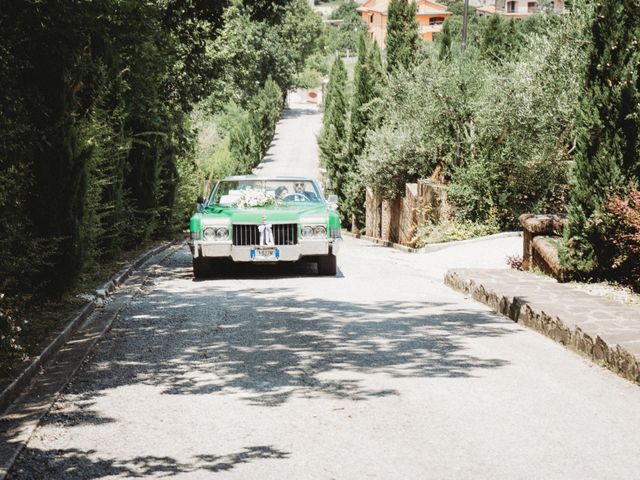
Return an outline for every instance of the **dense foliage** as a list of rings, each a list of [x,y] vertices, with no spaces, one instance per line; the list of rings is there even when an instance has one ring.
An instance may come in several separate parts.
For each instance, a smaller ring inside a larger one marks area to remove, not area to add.
[[[469,45],[464,55],[459,54],[460,30],[457,17],[447,20],[444,34],[428,56],[410,70],[397,72],[391,77],[382,102],[386,106],[383,125],[368,134],[366,148],[360,159],[364,181],[387,199],[403,195],[405,183],[437,172],[440,179],[450,184],[450,196],[458,220],[486,223],[504,228],[516,227],[519,214],[532,211],[558,211],[563,209],[567,186],[568,164],[575,134],[575,115],[581,84],[577,73],[583,68],[584,56],[582,16],[576,14],[559,20],[555,14],[534,16],[517,24],[496,16],[486,20],[474,19],[470,22]],[[544,26],[533,31],[531,23]],[[499,31],[500,42],[494,40]]]
[[[347,164],[348,158],[347,141],[348,143],[348,111],[349,99],[347,95],[347,71],[341,58],[337,57],[333,65],[330,76],[330,80],[325,93],[324,105],[323,128],[322,132],[318,139],[321,161],[326,169],[329,189],[340,196],[344,196],[346,182],[349,169]]]
[[[568,211],[570,220],[561,254],[565,267],[575,276],[617,279],[638,286],[637,190],[640,174],[640,7],[636,1],[607,1],[595,6],[581,2],[572,3],[570,14],[561,16],[543,12],[518,22],[495,15],[489,18],[470,16],[467,51],[460,53],[461,17],[456,14],[447,19],[436,44],[423,49],[416,46],[407,1],[394,0],[390,3],[386,59],[390,77],[379,102],[385,109],[368,108],[351,111],[349,160],[358,160],[357,174],[342,189],[361,191],[363,183],[389,200],[403,195],[405,182],[431,176],[449,185],[449,199],[454,207],[454,221],[446,225],[431,222],[419,231],[420,241],[467,232],[519,227],[518,216],[526,212],[562,213]],[[363,113],[377,120],[367,123],[366,133],[360,126]],[[361,197],[348,210],[357,212]],[[454,1],[450,6],[455,14],[458,6]]]
[[[384,89],[386,79],[380,51],[376,44],[369,43],[362,33],[359,40],[358,57],[355,65],[351,97],[347,100],[346,93],[347,75],[341,60],[337,60],[333,67],[328,85],[323,129],[318,139],[320,147],[322,163],[326,169],[332,191],[341,198],[340,209],[345,224],[353,224],[357,229],[364,224],[364,203],[365,189],[358,160],[364,148],[367,132],[379,125],[381,118],[380,98]]]
[[[606,278],[621,282],[640,292],[640,190],[631,188],[624,196],[610,196],[604,205],[603,212],[599,216],[602,232],[602,237],[607,247],[600,255],[606,262],[599,273]]]
[[[358,38],[361,33],[366,31],[366,27],[362,20],[361,14],[356,10],[358,3],[352,0],[342,0],[340,4],[333,10],[330,16],[331,21],[338,22],[335,26],[329,25],[326,32],[325,46],[327,53],[343,55],[354,55],[358,48]]]
[[[214,79],[209,102],[215,111],[231,101],[245,107],[270,75],[283,93],[295,86],[298,73],[302,71],[308,58],[316,51],[323,26],[319,15],[310,11],[305,0],[290,0],[282,6],[273,6],[274,14],[270,16],[261,16],[259,21],[253,15],[254,9],[244,7],[240,4],[234,4],[225,11],[224,26],[218,37],[210,45],[211,59],[217,75]]]
[[[212,70],[204,58],[206,37],[216,34],[218,10],[174,2],[145,3],[102,0],[93,2],[15,2],[0,12],[1,42],[6,53],[2,58],[2,137],[0,157],[2,176],[2,258],[0,270],[6,288],[43,287],[59,293],[78,279],[83,267],[169,228],[173,222],[177,160],[190,149],[183,119],[190,103],[202,96]],[[185,14],[199,20],[198,26],[185,24],[178,20]]]
[[[567,267],[580,276],[609,276],[621,267],[619,259],[621,237],[612,236],[609,222],[602,222],[602,214],[613,215],[622,222],[623,212],[612,208],[611,198],[634,200],[629,192],[638,186],[640,174],[640,54],[640,5],[637,1],[606,2],[597,5],[591,26],[588,67],[585,75],[586,83],[579,120],[579,133],[573,173],[574,178],[569,211],[569,227],[565,233],[567,249],[563,257]],[[640,264],[640,257],[637,251],[623,263]]]
[[[270,144],[283,103],[284,92],[293,86],[309,55],[316,51],[323,23],[304,0],[254,0],[213,2],[202,0],[92,0],[16,0],[0,8],[0,294],[7,294],[0,311],[0,364],[7,365],[2,354],[22,351],[12,347],[19,325],[14,306],[22,303],[20,298],[35,294],[57,298],[71,290],[99,266],[117,259],[121,253],[180,229],[205,181],[222,173],[247,173],[261,158]],[[44,329],[30,323],[31,332]]]
[[[389,72],[401,67],[404,68],[409,68],[414,65],[416,56],[420,46],[420,39],[416,14],[417,7],[415,1],[411,0],[391,0],[388,10],[387,33],[385,40],[386,50],[387,68]]]

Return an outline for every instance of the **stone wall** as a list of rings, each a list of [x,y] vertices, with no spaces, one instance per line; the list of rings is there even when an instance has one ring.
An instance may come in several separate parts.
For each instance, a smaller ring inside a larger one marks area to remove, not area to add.
[[[419,213],[418,222],[422,223],[430,219],[435,222],[451,218],[451,208],[448,199],[447,186],[442,184],[437,183],[430,179],[420,179],[417,184],[418,196],[423,207]]]
[[[383,200],[369,188],[366,189],[366,217],[365,232],[367,236],[409,246],[413,246],[417,225],[430,219],[435,220],[449,218],[451,210],[447,200],[447,186],[436,183],[431,180],[420,180],[416,183],[406,184],[405,195],[394,200]]]
[[[523,259],[522,266],[523,270],[528,270],[536,268],[552,276],[561,281],[565,279],[565,273],[560,263],[558,256],[557,245],[562,236],[562,233],[567,221],[566,215],[543,215],[525,214],[520,216],[520,222],[523,228]]]
[[[365,199],[366,215],[365,232],[366,236],[377,238],[381,238],[381,214],[382,202],[379,196],[374,194],[373,190],[367,186],[366,191],[366,201]]]
[[[406,185],[405,195],[402,199],[402,207],[400,211],[399,226],[399,237],[398,242],[404,245],[412,246],[414,241],[415,233],[417,222],[417,217],[419,202],[417,183],[410,183]]]
[[[398,198],[393,200],[383,200],[382,203],[381,228],[381,240],[397,243],[399,241],[400,219],[402,208],[402,198]]]

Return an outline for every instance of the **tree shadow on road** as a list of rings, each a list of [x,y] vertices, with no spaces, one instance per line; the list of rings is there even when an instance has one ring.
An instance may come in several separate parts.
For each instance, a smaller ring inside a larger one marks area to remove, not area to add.
[[[169,456],[139,456],[129,459],[104,458],[94,450],[81,450],[73,448],[48,451],[37,449],[29,449],[27,453],[27,461],[21,463],[12,469],[8,478],[16,480],[62,479],[69,480],[92,479],[108,477],[135,478],[154,476],[168,477],[200,470],[216,473],[232,470],[239,465],[249,463],[256,460],[283,459],[288,457],[289,453],[270,446],[247,447],[240,451],[224,455],[195,455],[189,463],[180,462]],[[41,465],[46,465],[46,469],[42,470]]]
[[[321,114],[318,108],[304,108],[292,106],[284,109],[282,117],[280,122],[287,119],[298,118],[310,116],[317,116]]]
[[[286,276],[282,268],[249,274],[242,269],[225,277],[197,283],[199,288],[171,289],[147,285],[148,292],[134,300],[117,325],[102,341],[96,354],[68,391],[87,399],[100,394],[101,389],[136,384],[160,386],[165,394],[222,394],[226,391],[240,392],[249,403],[278,406],[297,393],[309,397],[328,395],[340,399],[360,400],[397,394],[393,389],[366,387],[361,379],[368,373],[383,373],[393,377],[473,377],[485,369],[502,367],[509,362],[498,358],[480,358],[467,352],[465,342],[472,337],[495,337],[514,332],[491,314],[462,310],[453,304],[423,301],[386,301],[367,303],[301,297],[296,288],[280,288],[275,291],[269,280]],[[170,270],[191,284],[189,270],[182,260],[158,270],[155,275],[162,278]],[[229,278],[264,279],[264,286],[239,289],[230,283]],[[292,268],[291,278],[306,274],[305,266]],[[325,278],[325,282],[337,282],[341,279]]]
[[[482,375],[484,370],[504,367],[509,363],[506,359],[473,355],[468,348],[468,339],[498,337],[514,333],[513,327],[488,313],[462,309],[457,304],[417,299],[413,301],[381,299],[363,302],[322,298],[322,288],[330,288],[343,279],[326,277],[312,281],[321,282],[319,294],[311,299],[294,286],[274,288],[273,280],[287,277],[285,269],[231,272],[227,277],[194,283],[191,279],[189,254],[174,255],[167,265],[156,267],[153,277],[123,313],[115,326],[104,337],[63,394],[61,401],[86,406],[81,416],[72,416],[73,408],[50,414],[44,422],[66,421],[71,429],[76,425],[108,422],[91,409],[95,400],[116,388],[137,385],[157,386],[164,395],[234,395],[250,405],[278,407],[293,397],[342,399],[359,402],[398,394],[391,382],[369,380],[373,373],[378,378],[471,378]],[[138,471],[153,473],[152,468],[165,469],[168,476],[189,469],[172,459],[130,460],[126,462],[95,459],[94,455],[70,450],[61,454],[29,448],[24,455],[28,465],[39,465],[41,469],[57,468],[64,473],[74,462],[88,462],[87,469],[114,469],[110,475],[132,475]],[[196,459],[197,468],[218,471],[259,458],[285,458],[287,454],[270,447],[256,447],[225,458],[213,456]],[[308,281],[308,266],[292,266],[289,278]],[[250,286],[230,279],[252,278]],[[40,478],[19,475],[14,478]]]

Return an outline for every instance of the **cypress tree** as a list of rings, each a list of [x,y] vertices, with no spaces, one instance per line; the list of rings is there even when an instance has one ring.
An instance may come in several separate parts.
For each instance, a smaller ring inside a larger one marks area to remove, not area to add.
[[[347,169],[346,159],[348,134],[347,124],[348,106],[346,93],[347,79],[347,72],[342,60],[338,57],[334,62],[330,76],[330,80],[327,90],[331,94],[326,103],[323,121],[324,127],[319,139],[319,144],[321,159],[327,171],[331,189],[335,193],[343,200],[345,196],[344,186]]]
[[[386,84],[386,76],[382,61],[382,57],[380,49],[375,41],[368,53],[367,62],[368,68],[369,70],[370,82],[372,89],[372,93],[374,97],[381,95],[384,89],[384,85]]]
[[[358,55],[356,64],[354,69],[353,94],[351,101],[350,112],[349,151],[352,158],[356,158],[362,151],[369,119],[369,113],[364,107],[371,98],[371,90],[370,71],[367,67],[368,50],[365,35],[361,34],[359,40]]]
[[[640,4],[635,0],[606,0],[597,6],[591,29],[592,37],[590,56],[586,76],[586,85],[578,131],[578,146],[573,167],[573,178],[569,209],[569,224],[565,232],[565,247],[561,257],[566,267],[579,276],[601,274],[611,267],[612,257],[615,247],[602,230],[601,213],[610,195],[624,193],[625,189],[638,182],[640,174]]]
[[[449,18],[444,23],[442,31],[440,34],[440,41],[439,60],[449,59],[451,55],[451,32]]]
[[[382,93],[385,79],[379,49],[375,45],[369,51],[364,35],[360,36],[358,57],[354,72],[353,96],[351,101],[347,172],[345,203],[343,210],[353,222],[352,227],[358,228],[364,224],[364,209],[365,191],[359,168],[359,158],[364,149],[367,132],[379,122],[380,118],[377,112],[376,101]]]
[[[502,59],[504,38],[503,23],[501,16],[497,14],[493,14],[489,19],[482,33],[482,38],[480,44],[480,50],[483,57],[493,61]]]
[[[415,1],[401,0],[391,0],[388,10],[387,34],[385,42],[386,46],[387,62],[387,70],[391,72],[399,67],[408,68],[415,63],[420,40],[416,15],[417,8]]]
[[[503,39],[502,46],[503,58],[512,58],[516,57],[521,45],[521,38],[516,24],[516,20],[509,20],[503,30]]]

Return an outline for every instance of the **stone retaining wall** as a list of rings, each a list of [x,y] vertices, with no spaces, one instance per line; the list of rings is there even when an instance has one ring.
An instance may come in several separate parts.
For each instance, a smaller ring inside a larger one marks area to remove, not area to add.
[[[525,270],[536,268],[552,276],[561,281],[565,279],[565,273],[558,258],[557,243],[562,236],[563,230],[567,222],[566,215],[543,215],[525,214],[520,216],[520,222],[523,228],[523,259],[522,268]]]
[[[374,194],[373,190],[367,186],[365,204],[366,211],[365,232],[366,236],[374,238],[381,238],[381,233],[382,203],[380,197]]]
[[[508,317],[514,321],[543,334],[631,381],[640,384],[640,359],[618,344],[609,343],[598,335],[586,333],[583,329],[576,325],[571,328],[558,316],[553,317],[541,309],[519,297],[507,297],[487,288],[476,280],[465,278],[456,271],[448,271],[445,277],[445,284],[470,296],[474,299],[488,306],[498,313]]]
[[[402,199],[402,208],[400,209],[399,228],[399,234],[398,243],[409,246],[412,246],[414,241],[416,226],[418,221],[417,216],[420,201],[418,195],[417,183],[406,184],[405,195]]]
[[[366,214],[365,235],[371,237],[412,247],[417,225],[426,221],[448,218],[451,210],[448,203],[446,186],[434,182],[430,180],[420,180],[416,183],[406,184],[404,196],[393,200],[383,200],[370,188],[366,188],[366,198],[365,202]]]

